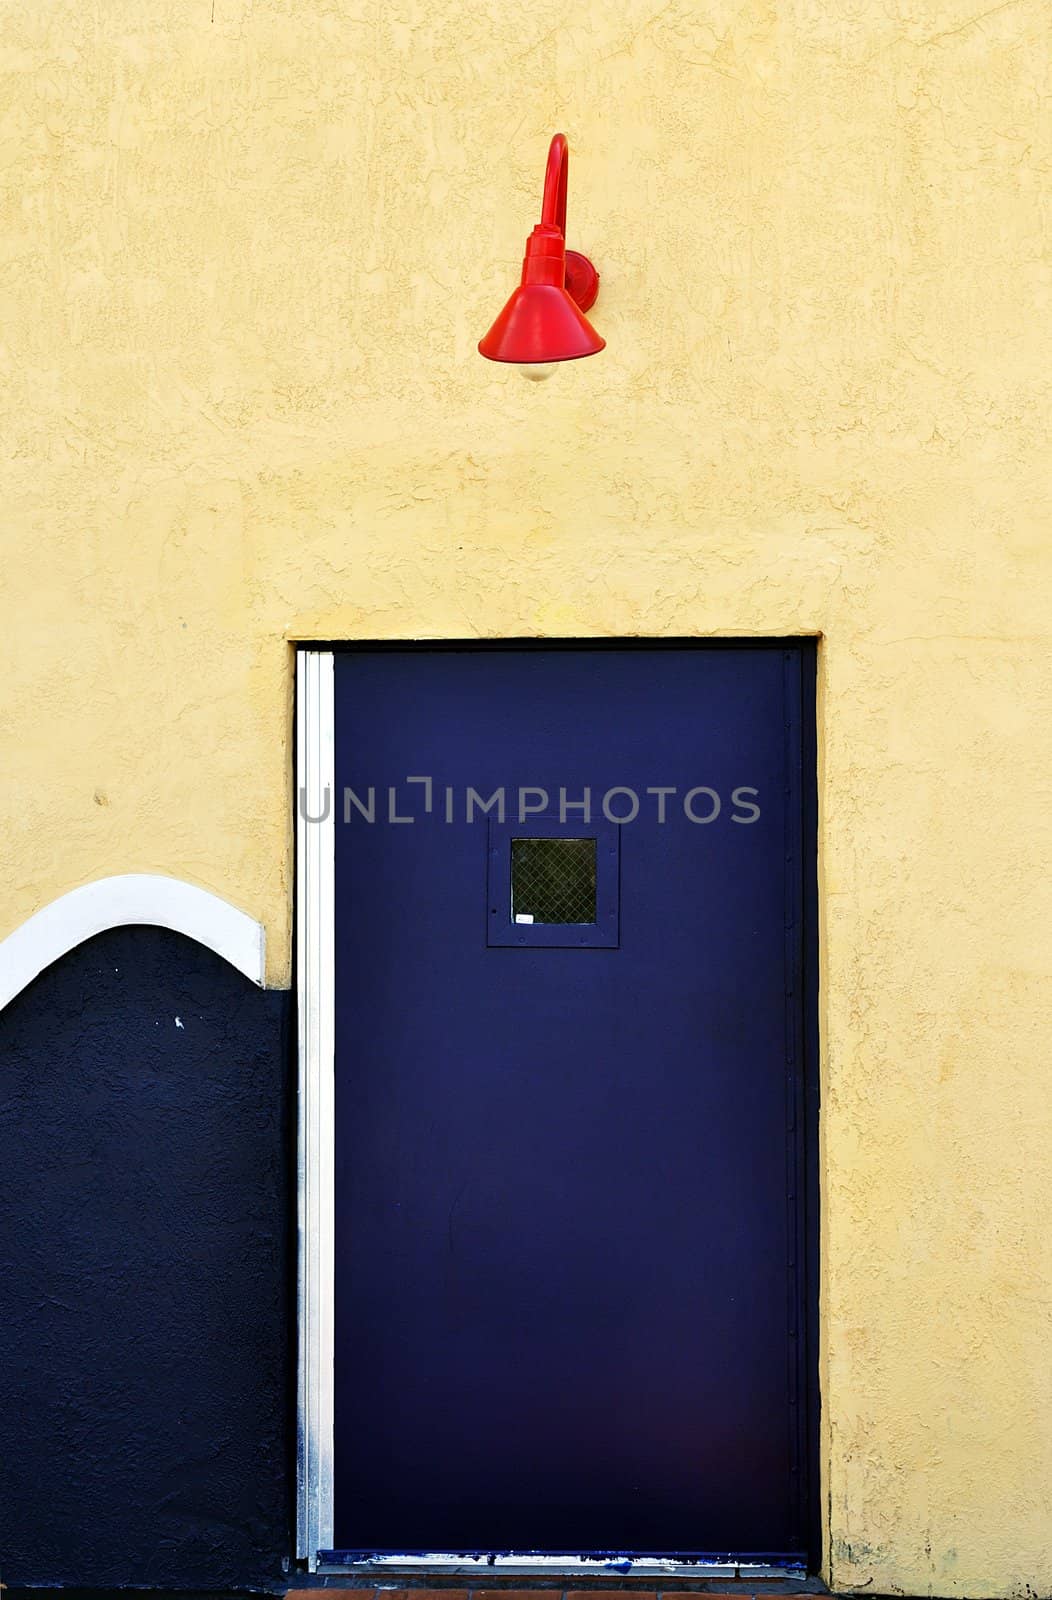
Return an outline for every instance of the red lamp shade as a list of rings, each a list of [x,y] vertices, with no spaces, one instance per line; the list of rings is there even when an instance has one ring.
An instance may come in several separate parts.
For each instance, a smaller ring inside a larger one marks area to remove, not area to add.
[[[527,365],[539,365],[575,359],[600,352],[606,345],[582,314],[594,303],[598,290],[598,275],[588,258],[565,249],[565,229],[568,153],[565,136],[558,134],[552,139],[547,166],[541,221],[527,240],[521,282],[478,347],[482,356],[495,361]]]

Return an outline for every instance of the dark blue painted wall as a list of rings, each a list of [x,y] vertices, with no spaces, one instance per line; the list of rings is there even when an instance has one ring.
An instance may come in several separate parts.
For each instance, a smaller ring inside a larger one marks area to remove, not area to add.
[[[103,933],[59,961],[0,1013],[0,1571],[7,1585],[279,1588],[290,1544],[289,1375],[291,1364],[289,1133],[291,1106],[287,994],[261,991],[210,951],[166,930],[134,927]]]

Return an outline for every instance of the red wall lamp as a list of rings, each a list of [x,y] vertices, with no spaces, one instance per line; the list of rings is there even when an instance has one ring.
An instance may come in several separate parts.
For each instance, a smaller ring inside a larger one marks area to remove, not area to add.
[[[541,220],[527,240],[520,283],[477,348],[489,360],[519,365],[525,376],[535,379],[549,376],[552,364],[595,354],[605,348],[605,341],[595,332],[584,315],[597,300],[599,275],[589,258],[565,247],[567,195],[568,147],[564,134],[555,134],[550,145],[544,185]]]

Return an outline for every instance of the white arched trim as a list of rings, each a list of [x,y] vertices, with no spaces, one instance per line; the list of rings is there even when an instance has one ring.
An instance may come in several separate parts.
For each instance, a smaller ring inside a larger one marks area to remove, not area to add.
[[[49,965],[94,934],[123,925],[152,925],[172,929],[207,946],[262,988],[265,980],[265,932],[263,925],[212,892],[178,879],[156,874],[124,874],[101,879],[71,890],[37,912],[0,943],[0,1010]]]

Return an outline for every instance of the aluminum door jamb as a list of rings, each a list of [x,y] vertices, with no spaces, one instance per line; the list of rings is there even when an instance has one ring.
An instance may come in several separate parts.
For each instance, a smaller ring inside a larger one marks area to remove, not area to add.
[[[334,1165],[334,664],[332,651],[304,649],[297,651],[296,696],[296,917],[298,1028],[298,1297],[297,1554],[316,1572],[319,1551],[333,1545]]]

